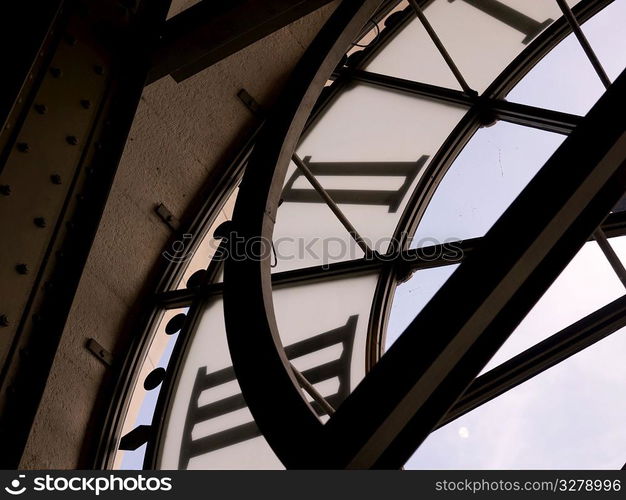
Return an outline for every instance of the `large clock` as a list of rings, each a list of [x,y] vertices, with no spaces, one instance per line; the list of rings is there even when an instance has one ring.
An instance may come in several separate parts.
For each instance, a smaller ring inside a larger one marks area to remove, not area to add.
[[[117,466],[159,468],[398,468],[408,463],[441,465],[436,454],[416,459],[420,449],[434,449],[432,432],[492,401],[625,326],[623,284],[626,274],[620,259],[625,218],[618,202],[626,188],[624,122],[613,112],[623,103],[626,87],[619,55],[596,53],[580,27],[595,24],[589,33],[617,33],[626,2],[590,1],[455,0],[402,2],[342,2],[297,67],[277,107],[268,111],[256,137],[240,155],[203,216],[204,234],[185,247],[170,288],[158,294],[159,310],[127,373],[137,383],[119,407]],[[545,85],[563,78],[563,68],[575,70],[584,64],[594,82],[573,88]],[[472,430],[464,424],[453,435],[466,442]],[[571,285],[586,289],[584,296],[565,295]],[[623,417],[624,403],[610,410]],[[558,304],[559,312],[549,312],[549,303]],[[554,321],[537,320],[540,311]]]

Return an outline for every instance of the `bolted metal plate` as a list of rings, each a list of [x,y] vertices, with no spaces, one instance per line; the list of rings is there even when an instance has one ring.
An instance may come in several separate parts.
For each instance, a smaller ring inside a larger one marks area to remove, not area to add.
[[[0,313],[8,317],[8,326],[4,328],[0,337],[0,366],[4,363],[11,349],[14,336],[23,318],[22,313],[35,289],[44,285],[41,269],[49,259],[57,258],[51,252],[51,244],[59,233],[66,230],[64,220],[73,204],[80,182],[80,171],[91,139],[90,135],[107,88],[106,61],[93,40],[81,35],[80,21],[75,18],[69,20],[65,33],[55,39],[56,49],[49,63],[40,67],[40,84],[36,92],[19,98],[25,107],[21,127],[13,132],[12,140],[5,136],[4,165],[0,174],[0,185],[9,186],[11,194],[0,196],[0,231],[3,236],[0,240]],[[20,273],[15,266],[27,266],[28,272]]]

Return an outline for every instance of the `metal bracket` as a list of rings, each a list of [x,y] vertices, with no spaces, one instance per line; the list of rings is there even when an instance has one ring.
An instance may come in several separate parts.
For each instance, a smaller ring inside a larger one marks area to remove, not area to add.
[[[96,357],[105,364],[109,366],[112,366],[114,360],[113,355],[102,346],[94,339],[90,338],[86,345],[87,349]]]
[[[246,90],[242,88],[237,94],[237,96],[240,100],[248,109],[252,114],[260,118],[264,118],[265,112],[263,108]]]
[[[177,219],[163,203],[161,203],[155,207],[155,212],[164,223],[171,229],[175,231],[179,228],[180,224],[179,220]]]

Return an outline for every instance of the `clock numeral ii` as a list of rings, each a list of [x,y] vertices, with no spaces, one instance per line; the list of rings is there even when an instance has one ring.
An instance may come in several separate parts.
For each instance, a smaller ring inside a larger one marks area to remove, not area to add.
[[[415,178],[428,159],[428,155],[423,155],[417,161],[411,162],[310,162],[311,157],[305,157],[303,160],[315,176],[358,177],[400,177],[405,178],[400,188],[394,191],[390,190],[366,189],[328,189],[326,191],[336,204],[344,204],[375,205],[387,206],[390,213],[396,212]],[[289,179],[283,190],[282,200],[286,202],[307,203],[323,203],[323,201],[313,188],[294,188],[294,182],[303,175],[297,169]]]
[[[194,426],[247,407],[241,392],[200,406],[199,399],[203,391],[213,389],[236,380],[234,369],[229,367],[208,374],[206,367],[200,367],[197,373],[191,395],[184,428],[178,468],[185,469],[192,458],[251,439],[261,435],[257,426],[253,420],[193,440],[192,433]],[[329,404],[335,408],[347,397],[350,391],[350,365],[358,315],[350,316],[346,324],[340,327],[290,345],[285,348],[285,353],[291,362],[301,357],[341,343],[342,349],[339,358],[329,360],[302,373],[312,385],[337,377],[339,381],[338,391],[326,398]],[[320,416],[326,413],[316,402],[310,404]]]

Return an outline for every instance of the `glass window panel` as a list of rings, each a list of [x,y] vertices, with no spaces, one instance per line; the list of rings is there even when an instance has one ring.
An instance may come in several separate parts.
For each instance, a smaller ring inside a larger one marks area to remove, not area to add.
[[[396,34],[392,40],[374,57],[364,69],[371,72],[384,74],[396,77],[460,90],[461,88],[459,84],[429,36],[422,24],[415,18]]]
[[[623,295],[625,288],[612,269],[596,242],[587,242],[544,295],[482,371],[487,371],[525,350]]]
[[[501,348],[484,368],[483,373],[495,367],[620,297],[624,294],[624,287],[595,242],[587,242],[567,266]],[[455,265],[419,270],[407,281],[396,288],[389,321],[386,348],[389,348],[447,280],[459,265]],[[618,254],[626,258],[626,236],[609,240]]]
[[[626,331],[622,329],[605,339],[432,433],[406,464],[407,469],[616,469],[623,467],[626,444],[626,399],[623,395],[623,388],[626,383],[626,365],[623,360],[626,349]]]
[[[331,263],[361,258],[364,254],[335,215],[317,194],[311,188],[309,191],[315,202],[309,203],[283,202],[278,210],[273,235],[273,242],[276,258],[273,272],[281,272],[289,270],[322,265],[327,265]],[[295,166],[292,162],[289,171],[289,177],[295,172]]]
[[[370,241],[372,247],[384,252],[397,223],[414,187],[428,162],[464,114],[466,110],[363,85],[359,85],[343,93],[303,139],[296,153],[307,162],[321,184],[331,195],[342,211],[363,237]],[[279,258],[275,272],[361,257],[362,252],[352,241],[346,230],[292,163],[289,168],[274,231],[274,241]]]
[[[222,298],[207,304],[184,357],[181,373],[175,385],[173,400],[167,416],[165,436],[159,459],[159,469],[176,469],[184,465],[188,457],[188,469],[277,469],[284,468],[254,424],[252,415],[243,401],[228,411],[218,410],[217,402],[242,395],[235,378],[226,338]],[[275,308],[279,330],[288,356],[295,365],[330,403],[336,405],[354,388],[364,375],[367,327],[377,276],[373,275],[302,286],[294,286],[277,289],[274,293]],[[209,441],[221,432],[229,433],[232,445],[217,447]],[[336,373],[319,375],[319,366],[338,361]],[[314,337],[316,341],[303,346],[302,342]]]
[[[609,77],[613,80],[619,76],[626,66],[626,33],[624,29],[624,19],[626,19],[626,0],[615,0],[595,16],[586,22],[582,27],[583,30]]]
[[[622,262],[622,263],[626,262],[626,236],[618,236],[620,237],[611,238],[609,241],[615,251]]]
[[[138,426],[151,424],[161,386],[146,391],[143,384],[149,374],[157,368],[167,368],[177,337],[177,333],[170,335],[165,334],[165,327],[174,316],[187,312],[186,308],[165,311],[157,327],[147,355],[143,363],[137,380],[137,384],[133,389],[125,417],[121,435],[124,436]],[[146,444],[136,450],[130,451],[118,450],[115,456],[113,468],[138,470],[142,469],[146,448]]]
[[[531,2],[524,0],[475,1],[471,0],[436,0],[423,11],[436,32],[470,86],[480,92],[484,91],[495,78],[527,45],[533,39],[554,20],[562,15],[555,1]],[[498,12],[490,7],[500,3],[510,8],[503,16],[501,8]],[[570,6],[578,2],[569,0]]]
[[[208,229],[195,249],[190,250],[186,248],[187,246],[185,238],[174,242],[169,250],[163,254],[165,258],[169,258],[177,262],[186,262],[186,267],[181,279],[177,284],[176,289],[182,289],[186,288],[189,278],[195,273],[200,270],[206,269],[218,249],[220,240],[213,237],[215,230],[223,223],[232,219],[233,212],[238,193],[238,187],[235,188],[219,211],[214,221]],[[217,281],[222,281],[221,276]]]
[[[591,108],[603,93],[605,89],[575,36],[571,34],[541,60],[518,84],[508,95],[509,100],[584,116]],[[582,25],[582,29],[610,78],[615,79],[622,71],[626,65],[626,34],[622,27],[626,12],[626,0],[616,0]]]
[[[572,34],[567,37],[540,61],[512,90],[507,96],[507,100],[544,108],[556,110],[579,115],[585,115],[591,108],[603,93],[605,89],[574,35]]]
[[[280,334],[284,346],[290,346],[305,339],[320,336],[319,346],[310,354],[293,359],[294,366],[301,371],[338,359],[343,355],[352,352],[351,356],[344,358],[343,366],[350,370],[335,375],[341,378],[340,382],[349,381],[345,388],[344,396],[350,393],[365,375],[365,364],[367,332],[371,306],[379,275],[368,275],[362,277],[332,280],[309,285],[275,289],[273,295],[275,313]]]
[[[411,322],[436,293],[458,267],[458,263],[446,266],[419,270],[407,281],[401,284],[396,288],[389,319],[385,346],[386,350],[393,344]]]
[[[543,131],[501,122],[491,127],[480,129],[466,146],[450,168],[435,193],[414,236],[413,247],[417,247],[421,241],[432,239],[442,242],[483,236],[508,207],[564,140],[564,136]]]
[[[166,431],[159,458],[159,469],[176,469],[180,468],[199,469],[282,469],[282,465],[264,439],[258,433],[251,435],[245,425],[254,421],[245,404],[231,411],[212,410],[211,405],[233,395],[233,384],[236,384],[236,394],[240,396],[241,390],[235,380],[226,338],[222,300],[219,298],[207,304],[185,354],[180,375],[175,384],[173,401],[166,416]],[[230,431],[234,445],[219,447],[208,441],[198,443],[198,439],[215,437],[219,431]],[[180,462],[182,456],[189,459],[187,466]],[[228,420],[236,414],[237,420]]]

